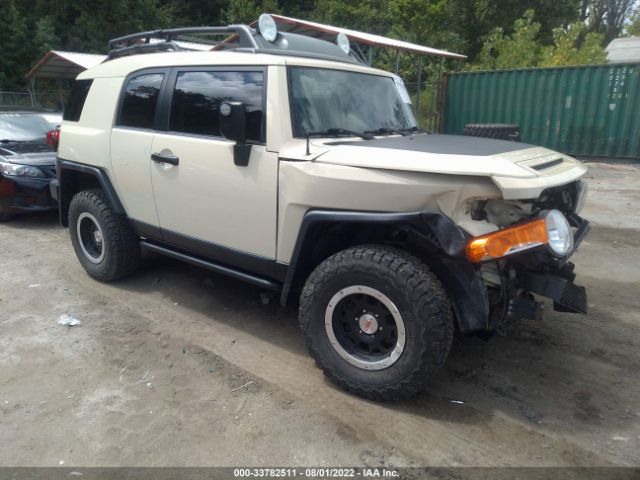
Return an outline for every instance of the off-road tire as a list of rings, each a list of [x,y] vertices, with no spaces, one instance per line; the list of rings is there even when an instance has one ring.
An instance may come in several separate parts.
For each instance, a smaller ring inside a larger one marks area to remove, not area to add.
[[[126,217],[115,213],[104,193],[99,189],[79,191],[73,198],[70,204],[68,217],[70,235],[74,250],[80,262],[88,274],[99,281],[108,282],[122,278],[134,272],[140,264],[141,252],[138,238],[132,229]],[[104,257],[99,263],[94,263],[89,260],[83,251],[78,237],[77,228],[78,219],[85,212],[90,214],[96,219],[100,227],[105,250]]]
[[[342,388],[359,396],[378,401],[395,400],[412,396],[424,389],[430,378],[445,363],[454,335],[454,325],[452,309],[441,283],[425,264],[413,255],[399,249],[383,245],[371,245],[350,248],[335,254],[324,261],[309,276],[300,297],[299,323],[310,353],[326,376]],[[397,306],[406,328],[406,342],[401,357],[389,367],[382,370],[370,371],[359,368],[345,361],[332,346],[325,327],[325,312],[331,297],[344,288],[353,285],[362,285],[377,289],[385,295]]]
[[[12,213],[0,212],[0,223],[6,222],[11,220],[16,216]]]
[[[488,138],[515,141],[519,142],[521,139],[519,126],[514,124],[467,124],[464,129],[464,136],[471,136]]]

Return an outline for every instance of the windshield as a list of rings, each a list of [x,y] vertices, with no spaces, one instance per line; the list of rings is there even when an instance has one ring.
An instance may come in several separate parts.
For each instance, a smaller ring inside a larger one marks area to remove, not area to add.
[[[323,132],[330,129],[341,129],[362,132],[383,129],[403,130],[418,127],[410,105],[403,102],[400,92],[392,78],[384,76],[348,71],[301,67],[289,67],[290,92],[294,137],[303,137],[312,132]]]
[[[47,131],[53,128],[49,122],[44,118],[42,114],[30,113],[0,113],[0,141],[4,140],[15,141],[40,141],[44,142]]]

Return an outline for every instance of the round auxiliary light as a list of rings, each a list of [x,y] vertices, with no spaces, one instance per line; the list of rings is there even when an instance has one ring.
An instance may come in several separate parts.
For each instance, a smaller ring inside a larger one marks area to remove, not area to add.
[[[275,20],[268,14],[261,14],[259,18],[258,24],[260,33],[264,39],[270,42],[275,41],[278,33],[277,26]]]
[[[225,102],[221,104],[220,103],[219,112],[221,115],[226,117],[230,115],[231,113],[231,106],[229,103]]]
[[[573,247],[573,233],[567,220],[563,214],[559,211],[554,209],[547,212],[545,216],[545,223],[547,231],[548,241],[548,245],[553,254],[559,256],[564,256],[568,255]]]
[[[336,42],[339,47],[345,54],[349,54],[350,52],[350,42],[348,36],[343,32],[342,32],[338,34]]]

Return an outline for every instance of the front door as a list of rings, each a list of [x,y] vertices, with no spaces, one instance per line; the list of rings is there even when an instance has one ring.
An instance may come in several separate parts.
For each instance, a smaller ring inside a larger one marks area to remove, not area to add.
[[[246,254],[274,260],[276,252],[277,181],[278,163],[277,154],[265,150],[265,103],[266,67],[230,67],[213,69],[203,68],[174,68],[169,78],[165,108],[166,126],[155,133],[152,146],[151,176],[157,212],[164,241],[224,262],[226,251],[233,256]],[[235,166],[233,158],[233,142],[221,137],[218,119],[220,103],[226,101],[243,101],[247,106],[247,138],[253,145],[248,166]]]
[[[124,82],[114,127],[111,134],[111,149],[112,179],[117,187],[119,196],[130,219],[135,222],[136,229],[146,236],[159,237],[159,226],[152,186],[151,169],[149,162],[155,128],[159,119],[156,113],[162,85],[168,74],[168,69],[154,69],[135,73],[128,77]]]

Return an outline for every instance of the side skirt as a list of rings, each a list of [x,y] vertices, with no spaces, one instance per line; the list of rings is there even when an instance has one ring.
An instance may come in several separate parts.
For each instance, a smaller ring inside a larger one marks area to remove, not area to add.
[[[143,239],[140,243],[141,248],[157,253],[201,267],[230,277],[235,278],[265,289],[279,291],[283,288],[281,283],[226,266],[219,263],[207,260],[162,246]]]

